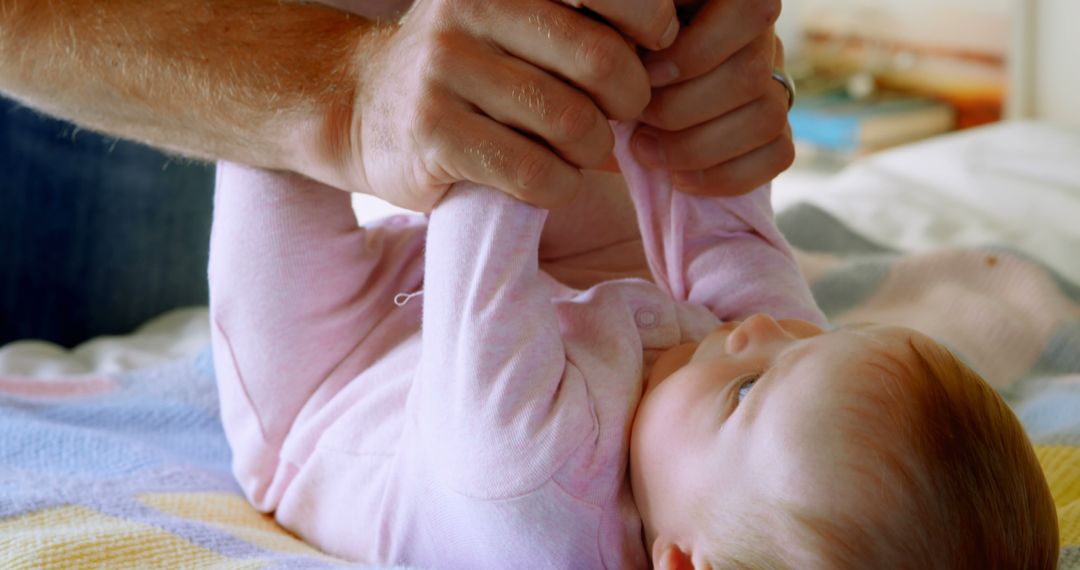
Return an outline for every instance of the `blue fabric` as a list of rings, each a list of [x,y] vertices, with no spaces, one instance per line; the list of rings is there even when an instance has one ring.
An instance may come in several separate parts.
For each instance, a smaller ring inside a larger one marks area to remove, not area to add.
[[[207,304],[206,268],[212,203],[213,166],[175,159],[139,144],[111,139],[77,129],[0,98],[0,302],[0,344],[23,338],[37,338],[71,346],[96,335],[125,333],[153,317],[175,307]]]
[[[68,378],[69,391],[47,390],[48,395],[8,391],[0,377],[0,521],[23,531],[0,536],[0,568],[79,568],[101,559],[101,552],[122,552],[125,568],[173,568],[160,562],[197,554],[196,549],[205,549],[222,557],[213,567],[303,569],[362,568],[376,570],[383,567],[351,564],[322,555],[280,529],[269,527],[268,520],[247,506],[230,470],[231,455],[221,424],[210,348],[200,354],[162,366],[100,377],[81,377],[86,384],[80,389],[79,378]],[[50,530],[32,518],[42,510],[80,506],[80,512],[67,512],[66,527],[57,531],[57,540],[42,537]],[[116,523],[153,528],[158,534],[150,538],[131,533],[118,533],[102,527],[96,516],[103,515]],[[146,500],[147,495],[184,507],[178,513]],[[220,524],[220,513],[213,514],[224,504],[237,507],[225,516],[230,523]]]

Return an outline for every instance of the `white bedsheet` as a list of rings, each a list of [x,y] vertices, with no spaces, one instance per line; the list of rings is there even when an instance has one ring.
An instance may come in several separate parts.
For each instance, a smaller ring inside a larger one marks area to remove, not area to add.
[[[146,323],[130,335],[97,337],[70,350],[54,344],[40,341],[18,341],[0,347],[0,375],[37,377],[45,379],[69,375],[115,373],[159,365],[196,354],[207,347],[210,340],[207,307],[192,307],[171,311]]]
[[[779,209],[801,199],[822,207],[860,233],[879,242],[905,250],[922,250],[948,245],[1009,244],[1039,259],[1080,284],[1080,131],[1034,122],[1013,122],[966,131],[895,149],[859,161],[828,180],[796,188],[786,188],[782,176],[774,193]]]

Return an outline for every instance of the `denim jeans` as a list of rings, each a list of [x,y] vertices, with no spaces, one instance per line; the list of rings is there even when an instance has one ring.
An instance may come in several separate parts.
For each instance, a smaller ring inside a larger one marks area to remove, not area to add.
[[[172,158],[142,145],[106,138],[45,117],[0,98],[0,299],[0,344],[27,338],[45,339],[69,347],[96,335],[127,333],[148,319],[178,306],[207,304],[206,268],[212,205],[213,167]]]

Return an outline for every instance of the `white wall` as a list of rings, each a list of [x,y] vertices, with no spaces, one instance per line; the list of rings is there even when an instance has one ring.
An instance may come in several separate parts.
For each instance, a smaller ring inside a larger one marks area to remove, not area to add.
[[[1035,18],[1033,77],[1033,112],[1036,117],[1045,118],[1080,128],[1080,34],[1076,27],[1080,19],[1080,0],[1037,0]]]
[[[1009,31],[1009,13],[1013,2],[1026,0],[784,0],[784,10],[778,30],[787,44],[794,43],[797,50],[796,29],[802,25],[841,34],[852,34],[905,42],[912,42],[944,48],[1004,55]],[[1076,4],[1079,0],[1059,0]]]

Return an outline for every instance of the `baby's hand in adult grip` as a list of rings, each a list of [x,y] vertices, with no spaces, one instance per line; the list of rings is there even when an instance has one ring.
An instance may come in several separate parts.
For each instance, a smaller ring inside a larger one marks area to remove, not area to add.
[[[791,164],[795,151],[787,119],[788,93],[784,86],[772,77],[772,69],[783,66],[783,49],[772,28],[780,11],[780,0],[699,0],[695,2],[680,2],[693,17],[670,48],[646,55],[645,59],[655,91],[642,119],[643,125],[633,138],[635,154],[645,164],[671,171],[676,187],[685,192],[714,195],[734,195],[746,193],[774,178]]]
[[[552,207],[569,202],[582,184],[581,169],[599,166],[610,155],[614,141],[607,120],[636,118],[648,103],[650,91],[644,66],[618,31],[568,6],[549,0],[502,0],[494,3],[471,0],[429,0],[417,3],[400,26],[384,35],[373,59],[361,66],[365,71],[349,127],[346,164],[363,181],[362,188],[395,204],[419,211],[428,211],[454,182],[467,181],[490,185],[537,206]]]

